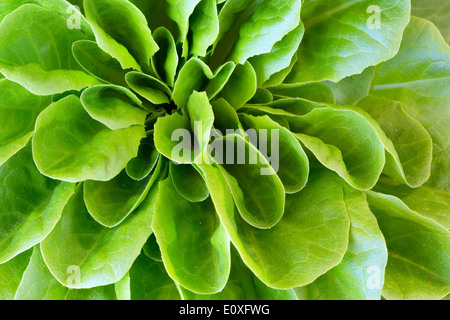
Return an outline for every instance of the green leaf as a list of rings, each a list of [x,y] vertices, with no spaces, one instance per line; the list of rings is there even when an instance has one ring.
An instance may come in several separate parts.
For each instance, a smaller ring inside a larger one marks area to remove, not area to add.
[[[26,147],[18,152],[0,167],[0,263],[4,263],[12,258],[43,240],[52,230],[60,218],[64,207],[74,191],[74,185],[49,179],[41,175],[33,162],[31,148],[31,142]]]
[[[272,169],[273,168],[282,182],[286,193],[295,193],[301,190],[307,184],[309,169],[309,161],[300,143],[291,132],[266,116],[264,117],[254,117],[249,115],[241,114],[240,120],[244,128],[248,131],[250,128],[256,130],[256,136],[260,138],[256,145],[262,153],[261,146],[267,150],[263,153],[266,157],[268,161],[274,159],[276,160],[271,162]],[[271,150],[270,155],[267,151]],[[271,153],[275,150],[275,154]]]
[[[209,295],[196,294],[182,287],[179,287],[183,300],[296,300],[297,298],[293,289],[285,290],[278,290],[267,286],[252,273],[244,263],[235,249],[232,247],[231,254],[231,266],[230,275],[227,284],[223,290],[217,294]]]
[[[333,90],[327,85],[323,83],[303,83],[299,84],[283,84],[275,87],[269,88],[270,92],[278,99],[295,98],[299,98],[319,102],[335,104],[335,96]]]
[[[276,86],[281,85],[292,70],[297,60],[298,53],[296,51],[293,56],[289,65],[289,66],[273,74],[263,85],[263,87],[267,88]]]
[[[175,41],[172,34],[164,27],[160,27],[154,31],[153,35],[154,39],[158,46],[159,46],[160,50],[154,54],[151,60],[153,68],[157,76],[165,83],[170,87],[174,87],[175,77],[176,77],[179,60]],[[160,2],[160,0],[156,0]]]
[[[211,136],[211,131],[214,121],[214,115],[212,107],[209,103],[208,97],[206,92],[194,92],[189,99],[187,106],[187,110],[190,120],[191,128],[194,133],[198,146],[201,151],[205,150],[210,140]]]
[[[207,94],[209,99],[213,99],[224,87],[232,75],[235,67],[234,63],[228,62],[220,67],[213,73],[209,67],[203,62],[197,58],[191,58],[182,68],[179,72],[174,88],[172,98],[178,107],[182,108],[187,105],[188,100],[194,91],[205,91]]]
[[[285,190],[282,182],[263,154],[254,146],[239,135],[235,134],[230,134],[216,140],[223,145],[223,150],[217,150],[213,160],[221,171],[227,183],[240,214],[245,221],[256,228],[267,229],[276,225],[282,217],[285,207]],[[266,192],[270,189],[270,193]]]
[[[372,188],[376,184],[385,164],[385,154],[383,145],[371,123],[356,111],[343,109],[338,107],[327,106],[315,109],[303,116],[289,118],[290,129],[301,142],[312,152],[319,162],[329,169],[334,171],[355,188],[363,190]]]
[[[70,1],[62,0],[2,0],[0,7],[0,22],[7,15],[20,7],[25,4],[31,4],[38,5],[55,13],[63,17],[67,20],[67,27],[72,29],[76,28],[80,30],[85,34],[91,38],[94,36],[90,27],[83,15],[76,8],[71,5],[74,4],[82,8],[82,6],[78,2],[82,0],[74,0]]]
[[[341,105],[355,105],[364,98],[368,96],[370,91],[372,82],[375,74],[375,68],[371,67],[365,70],[360,74],[358,74],[347,77],[336,83],[329,81],[326,82],[326,85],[330,86],[332,89],[336,98],[336,104]]]
[[[147,240],[142,250],[145,255],[153,260],[157,261],[158,262],[162,262],[161,252],[155,236],[153,232]]]
[[[340,263],[347,249],[349,225],[345,198],[340,179],[328,171],[319,171],[312,174],[306,187],[301,191],[295,194],[286,196],[286,209],[280,222],[271,229],[260,229],[252,227],[241,218],[234,205],[232,196],[222,175],[218,169],[208,165],[201,165],[200,167],[204,175],[217,211],[232,243],[236,247],[245,263],[259,279],[272,288],[283,289],[288,289],[308,284],[325,272]]]
[[[448,2],[437,0],[426,0],[428,1],[420,0],[413,0],[411,4],[412,4],[412,15],[415,16],[424,18],[432,22],[440,31],[443,37],[447,43],[450,43],[450,27],[448,23],[450,16],[450,3]]]
[[[179,42],[183,43],[183,56],[186,57],[188,52],[187,49],[187,43],[186,39],[188,35],[189,27],[189,17],[193,14],[196,7],[200,2],[202,0],[186,0],[181,2],[177,0],[165,0],[167,3],[167,13],[170,18],[177,23],[180,34],[179,37]]]
[[[57,281],[50,272],[44,261],[40,250],[40,246],[36,245],[33,249],[30,261],[23,275],[20,283],[14,297],[15,300],[64,300],[66,293],[69,290]]]
[[[72,95],[52,104],[39,115],[36,124],[36,130],[33,140],[33,157],[39,170],[44,174],[53,178],[73,182],[91,180],[108,181],[120,173],[128,161],[137,156],[140,141],[145,135],[145,129],[141,126],[133,126],[129,128],[114,131],[99,122],[92,119],[83,107],[79,98]]]
[[[388,262],[386,270],[385,285],[383,289],[383,297],[390,299],[415,299],[441,299],[450,293],[450,273],[448,269],[450,253],[450,234],[448,230],[430,219],[424,217],[411,210],[401,201],[393,196],[371,192],[367,192],[369,205],[376,218],[386,240],[388,251]]]
[[[65,300],[74,300],[78,301],[89,300],[117,300],[116,292],[114,285],[110,285],[106,286],[100,286],[88,289],[69,289],[65,297]]]
[[[348,248],[341,263],[305,287],[297,289],[297,293],[301,293],[301,298],[309,300],[380,300],[384,279],[384,272],[387,260],[387,250],[384,238],[378,226],[377,221],[369,209],[364,193],[353,189],[342,183],[345,196],[345,200],[350,221],[350,232]]]
[[[88,212],[83,199],[83,186],[79,185],[75,193],[65,208],[60,220],[52,232],[41,244],[41,251],[44,259],[52,274],[66,287],[78,289],[109,285],[120,280],[125,276],[140,253],[143,246],[151,233],[151,222],[154,210],[154,206],[157,195],[157,188],[152,188],[144,202],[119,225],[113,228],[104,227],[94,220]],[[105,264],[105,256],[109,257]],[[77,271],[76,275],[73,270]]]
[[[435,221],[450,230],[450,215],[448,214],[450,211],[450,193],[428,186],[423,186],[416,188],[411,188],[394,180],[382,176],[374,188],[375,191],[395,196],[400,199],[412,210]]]
[[[87,38],[81,29],[72,29],[68,28],[66,19],[58,14],[33,4],[25,4],[4,18],[0,25],[0,72],[9,79],[22,85],[29,91],[37,95],[49,95],[70,90],[80,90],[87,86],[95,85],[99,82],[93,77],[84,72],[72,55],[71,51],[72,43]]]
[[[216,293],[222,290],[228,280],[230,262],[228,237],[216,213],[213,203],[209,198],[202,202],[190,202],[180,196],[174,187],[172,182],[170,178],[159,183],[159,194],[154,217],[152,223],[152,227],[161,251],[163,262],[168,273],[181,285],[194,292],[206,294]]]
[[[22,148],[25,147],[34,131],[35,122],[39,114],[44,108],[50,104],[50,97],[35,96],[21,86],[14,82],[4,79],[0,79],[0,91],[2,94],[0,97],[0,166]]]
[[[220,30],[219,35],[214,46],[214,52],[211,60],[210,65],[217,66],[221,64],[225,61],[231,61],[242,64],[249,58],[258,55],[269,53],[277,42],[284,38],[288,33],[298,27],[300,20],[300,16],[301,0],[289,0],[285,1],[273,0],[253,0],[249,1],[233,0],[228,0],[219,13],[219,20]]]
[[[84,6],[86,17],[90,24],[95,34],[99,47],[106,52],[119,61],[123,69],[133,68],[141,72],[141,67],[145,69],[150,66],[150,60],[154,53],[159,49],[153,38],[146,19],[141,11],[128,1],[118,0],[85,0]]]
[[[154,127],[154,141],[156,149],[167,158],[178,163],[185,164],[192,163],[194,159],[193,151],[193,134],[192,134],[190,121],[186,115],[182,115],[175,113],[171,115],[167,115],[163,117],[159,117]]]
[[[268,89],[264,88],[258,88],[255,94],[248,103],[249,104],[267,104],[273,102],[274,98],[274,97],[270,91]]]
[[[126,81],[130,88],[149,101],[153,104],[157,105],[161,104],[165,104],[169,103],[169,98],[171,94],[171,90],[167,85],[156,78],[146,74],[134,71],[133,71],[126,74]]]
[[[200,0],[189,20],[189,28],[192,35],[192,42],[189,48],[189,52],[194,56],[206,56],[208,48],[214,43],[219,33],[219,22],[217,12],[216,0]]]
[[[101,181],[85,181],[84,186],[84,200],[88,211],[95,220],[104,226],[111,228],[119,224],[139,206],[146,197],[155,180],[159,175],[163,161],[159,161],[156,169],[153,175],[139,181],[134,180],[128,176],[125,170],[111,180],[103,182]]]
[[[429,133],[433,141],[433,159],[430,179],[427,183],[428,186],[448,192],[450,191],[449,179],[450,139],[450,107],[450,48],[444,40],[435,26],[425,20],[418,18],[413,18],[405,31],[401,48],[396,57],[378,67],[371,92],[376,95],[401,102],[405,112],[422,124]]]
[[[227,101],[222,98],[220,98],[211,102],[211,107],[212,105],[214,116],[214,129],[216,129],[211,132],[215,132],[218,130],[223,134],[225,134],[227,130],[233,130],[233,132],[239,132],[240,129],[242,129],[242,133],[244,131],[240,122],[236,111]]]
[[[107,126],[110,130],[116,130],[125,129],[135,125],[144,126],[147,114],[147,111],[141,108],[142,102],[129,90],[119,86],[111,85],[97,85],[84,90],[80,98],[83,106],[92,118]]]
[[[249,58],[249,61],[256,72],[257,78],[258,86],[262,85],[277,73],[290,66],[292,60],[297,51],[304,34],[304,27],[301,22],[295,29],[290,32],[274,45],[271,51],[268,53]]]
[[[410,1],[384,0],[353,0],[317,1],[307,0],[304,4],[306,14],[302,14],[302,20],[305,26],[305,35],[298,52],[298,60],[287,80],[291,83],[329,80],[337,82],[349,76],[360,73],[368,67],[376,65],[395,56],[398,51],[404,30],[410,19]],[[312,9],[307,8],[312,5]]]
[[[154,145],[153,138],[153,134],[149,134],[147,138],[141,141],[137,157],[130,160],[127,164],[125,169],[129,177],[136,180],[141,180],[147,177],[152,171],[155,167],[157,163],[160,158],[160,154],[156,149]]]
[[[168,5],[167,0],[127,0],[132,3],[144,14],[147,19],[148,25],[152,31],[154,31],[161,27],[167,28],[171,34],[176,38],[179,32],[176,22],[169,18],[168,13]],[[156,37],[154,40],[157,42]]]
[[[140,254],[136,260],[130,270],[130,282],[131,300],[179,300],[180,296],[174,281],[170,278],[165,269],[163,263],[155,261],[143,254]]]
[[[187,200],[191,202],[201,202],[207,199],[209,195],[209,191],[203,178],[199,172],[191,165],[176,164],[172,161],[170,164],[170,176],[173,183],[174,187],[181,196]]]
[[[126,87],[125,77],[126,71],[122,69],[120,63],[114,58],[99,47],[96,42],[88,40],[80,40],[73,43],[72,48],[72,52],[74,57],[80,66],[88,73],[95,77],[100,81],[104,81],[113,84],[121,85]]]
[[[27,250],[7,262],[0,264],[0,300],[13,300],[18,287],[21,281],[24,272],[29,262],[32,250]]]
[[[255,95],[257,88],[257,76],[252,66],[249,62],[246,62],[242,65],[237,65],[223,89],[220,96],[226,100],[233,106],[236,110],[240,108],[246,103]]]
[[[401,103],[381,97],[371,95],[358,103],[358,106],[368,112],[378,123],[383,131],[392,143],[388,142],[384,142],[386,150],[388,151],[384,173],[412,187],[418,187],[425,183],[430,177],[432,154],[432,139],[426,130],[421,124],[406,113]]]

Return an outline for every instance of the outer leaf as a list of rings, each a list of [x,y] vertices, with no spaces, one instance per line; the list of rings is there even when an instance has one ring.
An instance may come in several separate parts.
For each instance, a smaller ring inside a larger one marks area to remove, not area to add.
[[[140,71],[142,66],[144,69],[150,65],[150,60],[154,53],[159,49],[153,38],[145,17],[140,10],[128,1],[120,0],[86,0],[84,3],[85,14],[95,34],[98,43],[101,48],[119,61],[124,69],[133,68]]]
[[[180,296],[175,285],[174,281],[170,278],[165,269],[163,263],[152,260],[145,255],[141,254],[136,260],[130,270],[130,282],[131,300],[179,300]]]
[[[25,147],[34,131],[35,122],[39,114],[50,102],[50,98],[37,96],[32,94],[19,85],[6,79],[0,80],[0,91],[2,94],[0,97],[0,166],[23,147]]]
[[[31,144],[28,145],[12,157],[0,167],[0,263],[4,263],[20,253],[32,247],[44,239],[52,230],[60,218],[64,207],[73,193],[74,185],[49,179],[41,175],[33,162],[31,151]]]
[[[230,262],[228,237],[216,214],[213,203],[210,199],[196,203],[190,202],[180,196],[175,189],[170,178],[159,183],[159,195],[152,223],[152,227],[161,251],[162,257],[166,270],[178,283],[194,292],[207,294],[216,293],[222,290],[228,280]]]
[[[403,42],[398,55],[393,59],[383,64],[378,69],[373,84],[372,94],[403,102],[401,103],[407,113],[422,124],[429,133],[433,140],[433,159],[431,177],[427,184],[428,185],[450,193],[449,175],[450,143],[450,95],[450,48],[445,42],[437,29],[430,22],[417,18],[412,18],[409,26],[405,31]]]
[[[16,292],[21,280],[23,274],[29,262],[32,250],[27,250],[7,262],[0,264],[0,300],[13,300]]]
[[[79,29],[68,29],[67,20],[58,14],[33,4],[25,4],[7,16],[3,20],[0,25],[0,70],[8,79],[19,83],[33,93],[39,95],[47,95],[72,90],[80,90],[87,86],[98,84],[97,80],[83,71],[71,54],[72,43],[78,40],[86,39],[86,35]]]
[[[53,231],[41,244],[41,251],[47,265],[54,276],[65,286],[72,288],[90,288],[115,283],[124,277],[140,253],[143,246],[151,233],[151,221],[153,214],[153,206],[157,195],[156,188],[152,189],[146,199],[137,210],[118,226],[114,228],[106,228],[99,224],[91,217],[84,204],[82,186],[81,184],[65,208],[61,219]],[[77,270],[79,276],[78,281],[73,281],[73,274],[67,272],[71,270]]]
[[[211,63],[212,66],[217,66],[223,63],[223,61],[233,61],[242,65],[249,58],[253,56],[269,53],[277,42],[298,26],[300,22],[300,16],[301,0],[252,0],[250,1],[228,0],[220,11],[219,16],[220,32],[214,47],[214,51]]]
[[[201,165],[204,175],[217,211],[232,242],[239,252],[243,260],[256,276],[272,288],[287,289],[308,284],[319,276],[338,264],[342,259],[347,248],[349,224],[343,191],[338,178],[329,172],[323,171],[317,172],[311,176],[308,185],[301,191],[293,195],[287,195],[286,202],[286,209],[282,220],[271,229],[263,230],[252,227],[241,218],[236,209],[230,192],[223,177],[218,169],[207,165]]]
[[[330,80],[336,82],[346,77],[360,73],[368,67],[376,65],[395,56],[399,48],[402,34],[410,19],[410,1],[386,0],[348,0],[325,1],[316,2],[309,0],[304,3],[305,12],[302,16],[306,31],[299,49],[297,62],[287,81],[292,83],[301,82]],[[312,6],[314,8],[309,11],[308,6]],[[379,21],[379,27],[375,24]],[[375,12],[371,11],[372,7]]]
[[[390,299],[443,299],[450,291],[450,274],[448,266],[450,262],[450,234],[448,230],[430,219],[421,216],[408,208],[405,204],[395,197],[371,192],[367,193],[370,207],[375,216],[386,239],[389,257],[386,272],[385,285],[383,289],[383,297]]]
[[[48,269],[42,256],[39,245],[36,245],[32,251],[31,259],[24,273],[19,286],[15,294],[14,300],[64,300],[66,294],[68,289],[59,283],[53,276]]]
[[[347,251],[341,263],[317,279],[311,284],[302,288],[296,292],[301,293],[301,298],[311,300],[377,300],[381,299],[381,290],[383,286],[384,278],[384,272],[387,260],[387,250],[384,238],[378,226],[377,221],[369,209],[364,193],[355,190],[342,183],[344,191],[350,222],[350,237]]]
[[[33,140],[33,156],[37,166],[43,174],[58,179],[73,182],[88,180],[108,181],[120,173],[130,159],[136,157],[140,141],[145,135],[145,127],[135,126],[125,129],[113,131],[102,124],[92,119],[84,109],[79,98],[71,95],[51,105],[39,115],[36,124],[36,131]]]
[[[97,85],[84,90],[80,98],[84,108],[92,118],[102,123],[112,130],[125,129],[135,125],[144,126],[147,114],[147,111],[141,108],[142,102],[130,91],[120,86],[108,85]]]

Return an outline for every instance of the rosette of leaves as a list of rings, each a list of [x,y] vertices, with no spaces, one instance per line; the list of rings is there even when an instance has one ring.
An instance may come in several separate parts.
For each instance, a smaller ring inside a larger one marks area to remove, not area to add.
[[[0,298],[10,299],[443,299],[450,291],[449,183],[450,89],[449,7],[445,1],[352,0],[303,0],[91,0],[67,2],[63,0],[1,0],[0,5],[0,283]],[[250,131],[267,139],[252,140]],[[189,140],[176,132],[191,132]],[[219,162],[220,157],[236,161]]]

